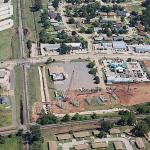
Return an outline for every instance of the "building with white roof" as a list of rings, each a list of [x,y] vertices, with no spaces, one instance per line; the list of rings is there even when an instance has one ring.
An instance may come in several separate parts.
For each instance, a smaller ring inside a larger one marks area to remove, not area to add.
[[[117,83],[121,83],[136,82],[144,82],[149,81],[148,77],[146,72],[144,72],[141,66],[138,61],[127,62],[122,60],[123,61],[118,60],[120,61],[114,60],[105,60],[103,61],[104,67],[104,72],[107,82],[107,84]]]
[[[134,45],[133,48],[135,52],[139,53],[143,53],[150,52],[150,45]]]
[[[124,50],[122,51],[127,50],[127,44],[123,41],[113,41],[112,43],[114,51],[115,50],[121,51]]]

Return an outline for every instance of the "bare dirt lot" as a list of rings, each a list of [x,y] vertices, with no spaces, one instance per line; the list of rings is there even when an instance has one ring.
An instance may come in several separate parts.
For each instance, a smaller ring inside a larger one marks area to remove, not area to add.
[[[119,103],[126,105],[133,105],[146,102],[150,102],[150,83],[134,83],[132,84],[120,84],[114,85],[111,87],[115,88],[115,92],[119,99]]]
[[[149,72],[150,70],[150,61],[144,61],[145,67],[146,67]]]

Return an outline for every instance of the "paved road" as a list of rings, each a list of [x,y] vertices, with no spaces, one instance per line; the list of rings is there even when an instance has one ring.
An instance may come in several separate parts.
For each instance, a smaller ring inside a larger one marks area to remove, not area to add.
[[[115,108],[113,109],[101,110],[89,111],[79,112],[80,115],[89,115],[95,113],[98,115],[103,114],[115,112],[120,112],[118,111],[124,110],[124,111],[128,109],[122,108]],[[54,112],[55,116],[62,117],[66,114],[57,114],[55,113]],[[77,113],[69,113],[70,116],[73,116]]]

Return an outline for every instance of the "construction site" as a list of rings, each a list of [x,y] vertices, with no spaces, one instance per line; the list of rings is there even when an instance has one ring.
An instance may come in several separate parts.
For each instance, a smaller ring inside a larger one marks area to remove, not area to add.
[[[40,79],[41,94],[42,102],[41,100],[41,105],[38,107],[34,107],[34,113],[35,115],[35,111],[38,115],[43,108],[46,113],[51,112],[56,114],[60,114],[71,113],[80,112],[90,110],[95,110],[95,106],[102,106],[109,103],[110,101],[110,95],[108,91],[104,91],[100,88],[99,84],[95,84],[93,75],[89,74],[89,68],[87,68],[87,66],[88,62],[82,62],[65,62],[53,63],[47,66],[40,66],[38,67]],[[49,88],[48,85],[49,79],[52,80],[53,87]],[[54,97],[54,98],[49,94],[49,90],[53,91]]]
[[[56,114],[61,114],[81,112],[88,111],[100,110],[105,109],[116,107],[120,107],[122,105],[134,105],[139,103],[148,102],[150,101],[148,98],[150,95],[149,91],[150,87],[149,78],[147,73],[141,63],[135,60],[128,62],[124,60],[118,59],[112,60],[108,59],[104,59],[99,61],[99,65],[101,66],[102,70],[98,70],[104,74],[104,78],[101,79],[99,84],[95,84],[93,75],[89,74],[89,68],[87,67],[88,61],[74,62],[55,62],[49,65],[43,65],[38,67],[40,79],[41,102],[38,101],[33,109],[35,114],[39,114],[43,108],[46,113],[50,112]],[[101,85],[105,80],[105,90]],[[109,79],[115,79],[115,83],[114,81]],[[106,77],[108,78],[106,81]]]
[[[129,106],[138,104],[146,102],[150,102],[150,98],[149,100],[150,94],[149,90],[150,88],[150,80],[149,76],[150,68],[150,61],[140,62],[136,61],[138,60],[133,60],[129,62],[119,59],[120,60],[105,60],[103,61],[105,65],[104,70],[106,78],[108,78],[106,82],[107,82],[107,87],[109,84],[110,89],[113,89],[113,93],[115,94],[118,99],[118,103]]]

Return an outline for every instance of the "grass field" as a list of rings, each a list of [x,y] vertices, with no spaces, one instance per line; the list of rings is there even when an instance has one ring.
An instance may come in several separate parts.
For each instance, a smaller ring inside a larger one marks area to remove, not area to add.
[[[29,103],[30,105],[29,106],[31,111],[32,106],[35,101],[41,101],[41,97],[40,86],[40,80],[38,68],[38,65],[32,65],[28,70],[28,78],[27,76],[28,80],[28,87]]]
[[[18,66],[17,65],[14,69],[15,71],[15,94],[17,109],[17,120],[19,124],[20,120],[20,101],[22,97],[22,84],[21,80],[22,82],[21,73],[21,68]]]
[[[53,101],[54,97],[54,84],[48,73],[48,66],[46,66],[45,69],[46,78],[49,92],[50,97]]]
[[[11,107],[8,106],[9,107],[10,108],[6,108],[7,106],[1,105],[0,106],[0,127],[4,127],[10,125],[11,125],[12,121],[12,114]]]
[[[22,144],[20,143],[19,142],[18,138],[14,135],[11,137],[6,137],[5,142],[4,144],[0,144],[0,150],[22,150]]]
[[[39,33],[41,30],[41,24],[38,22],[40,22],[40,18],[41,12],[39,11],[33,13],[31,10],[32,5],[33,7],[34,1],[35,0],[29,0],[27,1],[22,1],[21,6],[22,6],[23,18],[23,24],[24,28],[28,30],[28,32],[26,36],[25,37],[25,42],[27,42],[27,40],[32,40],[30,41],[36,42],[38,41],[38,37]],[[43,8],[47,8],[48,2],[47,0],[42,0]],[[28,52],[27,47],[25,47],[26,53]]]
[[[3,60],[1,61],[13,58],[18,58],[19,56],[18,40],[17,31],[17,23],[18,25],[16,15],[17,14],[16,9],[17,11],[16,7],[16,3],[18,3],[14,0],[12,0],[13,5],[14,9],[14,13],[13,17],[12,17],[14,21],[14,25],[12,29],[8,29],[4,31],[1,31],[0,34],[0,60]]]

